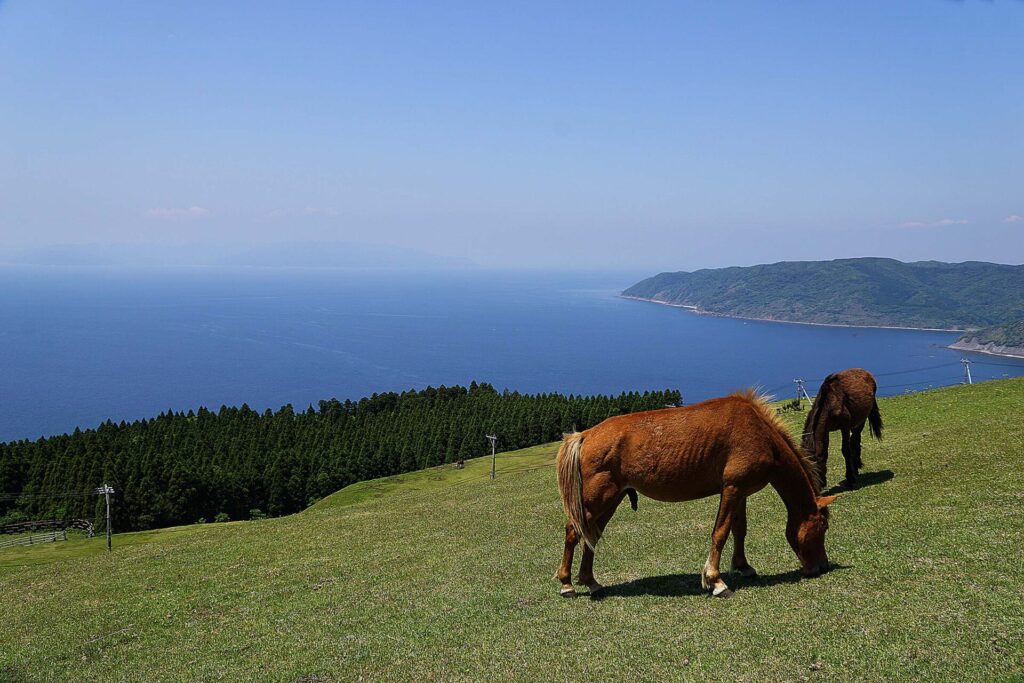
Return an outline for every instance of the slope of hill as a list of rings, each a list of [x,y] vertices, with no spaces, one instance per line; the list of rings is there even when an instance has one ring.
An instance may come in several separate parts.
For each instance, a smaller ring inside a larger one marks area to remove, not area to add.
[[[289,405],[260,413],[247,407],[163,413],[156,418],[116,424],[108,420],[97,428],[36,440],[0,444],[0,523],[46,518],[86,518],[104,530],[103,508],[90,492],[103,481],[117,489],[121,500],[117,524],[119,530],[142,530],[220,518],[239,519],[292,513],[350,483],[483,455],[489,448],[483,434],[499,434],[501,449],[523,448],[556,439],[575,424],[585,428],[615,414],[660,407],[680,401],[679,391],[625,392],[616,397],[500,392],[489,384],[472,382],[468,388],[456,386],[375,394],[357,401],[320,400],[319,408],[296,411]]]
[[[1014,553],[1024,542],[1023,422],[1004,418],[1024,401],[1024,380],[1008,380],[882,399],[887,438],[864,445],[863,488],[843,494],[834,505],[827,546],[837,569],[817,579],[803,580],[783,535],[785,508],[769,488],[750,499],[748,553],[761,578],[727,577],[736,592],[732,600],[709,599],[700,589],[698,572],[705,561],[717,499],[667,505],[641,498],[638,513],[622,506],[599,547],[596,571],[609,590],[603,601],[559,599],[552,575],[561,555],[563,515],[553,479],[554,444],[500,456],[497,480],[489,480],[489,458],[471,461],[464,470],[440,468],[354,485],[291,517],[119,535],[109,556],[99,540],[0,551],[0,681],[252,680],[295,681],[400,680],[1016,680],[1024,669],[1024,567]],[[794,431],[803,414],[790,415]]]
[[[954,343],[949,347],[955,349],[1018,357],[1024,357],[1024,320],[1002,325],[995,325],[964,334]]]
[[[628,297],[693,308],[699,312],[740,317],[807,323],[949,329],[968,329],[1024,318],[1024,267],[979,262],[945,263],[932,261],[909,263],[880,258],[855,258],[816,262],[786,262],[748,267],[736,267],[660,274],[637,283],[621,293]]]

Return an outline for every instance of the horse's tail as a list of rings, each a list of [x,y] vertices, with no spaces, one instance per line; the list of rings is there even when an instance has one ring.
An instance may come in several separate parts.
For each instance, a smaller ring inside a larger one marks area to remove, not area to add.
[[[877,400],[873,400],[873,405],[868,417],[871,433],[876,439],[880,440],[882,439],[883,423],[881,415],[878,407]]]
[[[559,489],[565,513],[580,538],[592,549],[596,546],[599,536],[587,523],[583,499],[583,481],[581,467],[581,452],[583,441],[583,433],[576,432],[565,436],[556,458],[556,466]]]

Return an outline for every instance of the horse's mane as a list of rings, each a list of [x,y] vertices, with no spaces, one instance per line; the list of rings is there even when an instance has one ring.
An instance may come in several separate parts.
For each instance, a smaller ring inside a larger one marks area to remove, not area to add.
[[[752,405],[764,421],[778,433],[795,457],[806,475],[816,495],[821,491],[822,485],[821,477],[817,467],[811,455],[802,446],[798,445],[790,432],[788,427],[770,404],[768,397],[762,394],[755,387],[736,392],[733,395],[746,401]]]
[[[805,450],[812,451],[814,447],[814,433],[817,427],[819,421],[823,415],[823,411],[832,388],[833,380],[838,376],[834,373],[826,377],[820,386],[812,406],[804,423],[802,438],[802,444]]]

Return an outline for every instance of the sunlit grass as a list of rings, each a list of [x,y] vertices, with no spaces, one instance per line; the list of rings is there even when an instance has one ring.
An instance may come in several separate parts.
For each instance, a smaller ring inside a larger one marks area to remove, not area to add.
[[[966,680],[1008,679],[1024,670],[1024,567],[1019,550],[1024,540],[1024,381],[1014,380],[882,400],[887,436],[881,444],[864,439],[865,486],[836,501],[828,541],[830,556],[841,568],[815,580],[801,580],[783,535],[784,508],[770,488],[751,499],[748,556],[761,573],[760,580],[726,576],[736,595],[730,600],[709,599],[700,589],[698,574],[707,553],[716,499],[667,506],[641,497],[638,513],[621,507],[599,548],[595,572],[610,589],[604,601],[560,599],[552,575],[560,557],[563,521],[552,468],[555,444],[498,456],[498,479],[489,480],[490,458],[348,487],[299,515],[266,521],[205,525],[115,536],[115,551],[108,556],[101,538],[0,551],[0,681],[365,680]],[[842,478],[842,457],[835,448],[830,463],[830,485]],[[796,427],[803,413],[788,416]]]

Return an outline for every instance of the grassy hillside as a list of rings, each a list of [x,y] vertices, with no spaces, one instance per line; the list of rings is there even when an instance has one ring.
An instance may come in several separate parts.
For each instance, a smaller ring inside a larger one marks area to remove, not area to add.
[[[623,292],[624,296],[695,307],[703,312],[744,317],[827,324],[901,326],[922,328],[969,329],[1024,318],[1024,267],[977,262],[952,264],[932,261],[909,263],[880,258],[856,258],[814,262],[786,262],[748,267],[736,267],[660,274],[639,282]]]
[[[716,499],[672,505],[641,499],[639,512],[621,508],[599,549],[596,574],[610,588],[602,601],[560,599],[552,576],[561,554],[562,514],[554,483],[554,444],[502,455],[496,482],[488,480],[489,459],[474,460],[463,470],[443,468],[356,484],[294,516],[262,521],[204,525],[115,537],[115,553],[105,554],[99,539],[0,552],[0,681],[176,681],[511,680],[1021,680],[1024,669],[1024,566],[1018,549],[1024,544],[1024,420],[1024,380],[1008,380],[881,400],[887,440],[865,442],[866,484],[836,501],[827,547],[839,568],[817,579],[802,580],[783,536],[784,508],[770,489],[750,499],[748,553],[761,579],[726,578],[737,593],[728,601],[703,595],[697,575],[706,557]],[[831,476],[842,476],[835,451]]]

